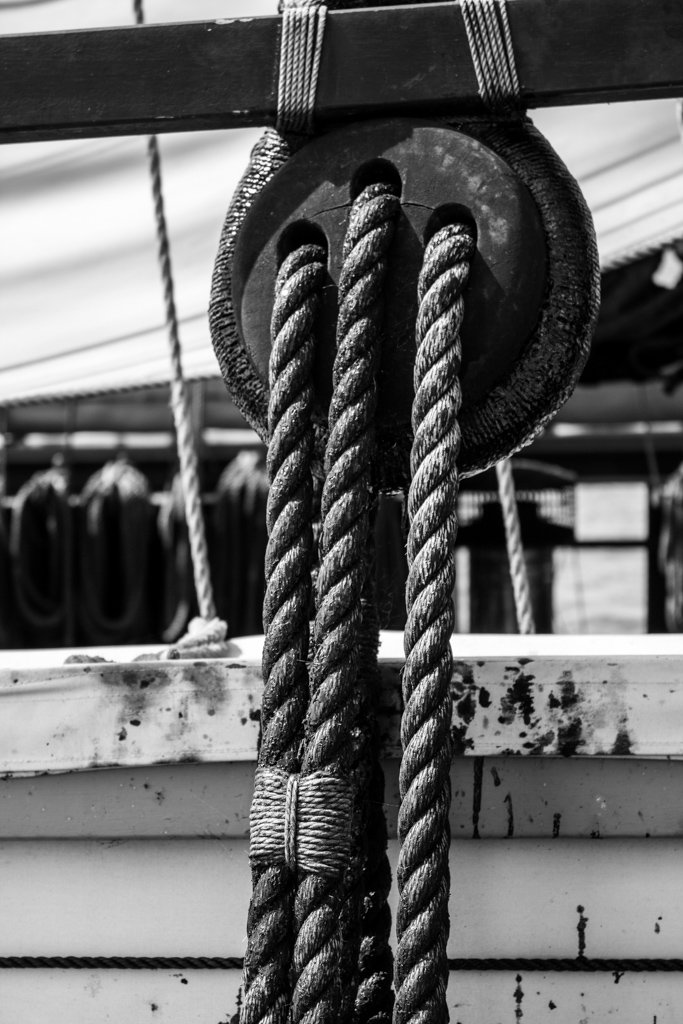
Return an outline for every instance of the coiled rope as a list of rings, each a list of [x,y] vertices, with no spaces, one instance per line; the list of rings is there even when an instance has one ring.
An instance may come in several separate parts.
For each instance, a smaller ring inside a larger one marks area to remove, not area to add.
[[[54,467],[33,475],[17,493],[11,517],[8,545],[13,579],[13,600],[8,602],[22,629],[24,644],[34,646],[52,646],[73,641],[74,618],[73,597],[73,525],[69,507],[69,480],[64,468]]]
[[[454,224],[440,229],[428,242],[418,286],[419,308],[416,328],[415,393],[412,418],[414,438],[411,454],[411,482],[408,498],[409,532],[407,549],[409,572],[406,594],[405,665],[403,680],[404,711],[401,726],[403,753],[399,777],[401,801],[398,824],[401,847],[397,872],[398,890],[395,1021],[399,1024],[420,1020],[434,1023],[448,1020],[446,1003],[450,833],[449,828],[451,741],[450,737],[452,656],[450,642],[455,623],[452,596],[455,580],[456,505],[458,488],[457,458],[460,442],[459,430],[462,297],[475,245],[469,228]]]

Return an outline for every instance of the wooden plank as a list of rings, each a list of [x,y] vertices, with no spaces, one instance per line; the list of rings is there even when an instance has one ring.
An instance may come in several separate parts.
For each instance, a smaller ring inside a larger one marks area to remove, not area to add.
[[[37,35],[7,36],[0,39],[1,139],[14,141],[234,127],[275,123],[279,18],[268,17]],[[544,0],[517,0],[508,6],[524,102],[531,107],[680,95],[683,90],[683,11],[678,3],[662,5],[654,0],[556,0],[550,15]],[[451,113],[479,107],[477,88],[460,11],[455,3],[437,3],[373,9],[329,12],[318,93],[317,116],[322,124],[354,117]]]
[[[236,1011],[241,979],[240,971],[154,971],[10,969],[0,972],[0,1020],[6,1024],[125,1024],[229,1024]]]
[[[242,956],[250,885],[247,844],[244,840],[181,839],[113,841],[7,841],[0,843],[0,956]],[[683,947],[683,888],[680,884],[682,840],[589,840],[453,841],[451,854],[452,894],[450,909],[453,928],[447,952],[451,958],[519,957],[532,958],[576,958],[582,948],[588,957],[679,958]],[[391,841],[391,857],[395,865],[397,843]]]
[[[128,1021],[155,1024],[229,1024],[235,1012],[242,979],[239,971],[144,971],[9,970],[0,972],[1,1019],[8,1024],[72,1024],[86,1021],[90,1024],[109,1024]],[[664,974],[568,974],[464,971],[450,973],[448,1003],[452,1024],[507,1024],[514,1021],[526,1024],[603,1024],[612,1019],[624,1024],[679,1024],[683,993],[683,976]]]
[[[454,637],[453,734],[455,753],[470,756],[683,756],[683,650],[679,636],[602,637],[461,635]],[[230,658],[204,662],[177,661],[63,665],[56,667],[0,668],[0,774],[25,774],[109,767],[138,767],[177,762],[255,761],[261,697],[261,636],[235,640]],[[403,665],[402,634],[385,633],[381,648],[382,683],[380,725],[383,757],[400,757],[400,677]],[[30,661],[27,652],[4,652],[0,665]],[[43,651],[35,658],[39,665],[65,656]]]
[[[683,778],[683,763],[677,761],[628,759],[590,759],[456,758],[451,773],[453,795],[450,818],[452,834],[457,838],[557,838],[671,837],[683,835],[683,825],[678,796]],[[110,839],[180,837],[244,838],[248,833],[254,769],[252,762],[187,764],[18,778],[0,779],[0,839]],[[386,782],[384,807],[390,835],[395,836],[399,797],[397,760],[383,762]]]

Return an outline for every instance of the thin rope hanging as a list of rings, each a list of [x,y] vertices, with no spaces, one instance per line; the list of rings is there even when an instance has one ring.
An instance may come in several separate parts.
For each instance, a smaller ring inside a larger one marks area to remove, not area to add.
[[[153,198],[158,247],[158,256],[163,285],[165,309],[171,367],[171,406],[175,427],[177,448],[194,577],[200,616],[208,624],[217,618],[212,585],[201,498],[197,450],[183,370],[169,241],[164,208],[160,155],[156,137],[152,135],[147,138],[147,153]],[[133,0],[136,25],[144,25],[143,0]]]
[[[524,554],[515,488],[510,460],[506,459],[496,464],[496,469],[499,497],[503,518],[509,569],[513,592],[518,629],[521,634],[535,634],[535,626],[528,572]]]

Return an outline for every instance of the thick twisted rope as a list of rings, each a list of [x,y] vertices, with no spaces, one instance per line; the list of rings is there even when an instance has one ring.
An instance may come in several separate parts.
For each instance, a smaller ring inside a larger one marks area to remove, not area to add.
[[[524,555],[516,495],[510,460],[506,459],[496,464],[496,470],[500,503],[503,517],[509,569],[513,591],[518,629],[521,634],[533,634],[535,630],[528,573]]]
[[[267,465],[270,484],[267,507],[266,593],[264,600],[263,696],[259,766],[291,773],[298,770],[298,756],[308,692],[307,668],[312,556],[312,490],[311,467],[313,447],[312,409],[313,405],[312,373],[314,352],[314,328],[325,271],[325,254],[321,247],[306,244],[284,259],[277,278],[271,328],[269,429],[270,437]],[[296,876],[287,863],[253,864],[253,890],[247,926],[248,942],[244,968],[244,998],[240,1015],[241,1024],[285,1024],[290,1000],[289,968],[292,955],[292,906]]]
[[[344,248],[340,279],[336,354],[333,371],[333,393],[329,410],[329,435],[325,455],[326,476],[321,501],[320,569],[317,582],[314,654],[310,675],[310,694],[302,772],[325,771],[348,778],[359,730],[358,642],[372,491],[378,336],[377,313],[400,201],[383,185],[369,185],[353,203]],[[312,874],[301,874],[295,905],[296,939],[293,964],[294,986],[292,1005],[292,1024],[336,1021],[341,1009],[339,976],[340,934],[338,919],[344,892],[342,882]]]
[[[353,1017],[353,1024],[390,1024],[394,1002],[392,985],[393,955],[390,944],[391,916],[388,899],[391,888],[391,870],[387,853],[387,825],[384,810],[384,776],[379,757],[379,733],[376,715],[381,679],[378,658],[379,626],[375,580],[376,576],[374,532],[372,529],[367,553],[368,567],[363,604],[363,622],[360,642],[362,671],[365,675],[366,698],[362,713],[366,726],[366,799],[360,801],[364,811],[360,824],[361,837],[365,842],[359,926],[359,941],[355,949],[357,961],[357,984]]]
[[[452,668],[451,637],[454,625],[452,596],[455,580],[456,505],[458,486],[457,459],[460,442],[458,416],[461,400],[459,373],[461,358],[460,332],[463,314],[463,293],[475,244],[468,230],[458,224],[441,228],[428,243],[418,284],[419,308],[416,329],[415,395],[412,415],[414,438],[411,454],[412,481],[409,492],[408,580],[406,592],[405,666],[403,680],[404,711],[401,728],[403,752],[400,774],[401,803],[398,826],[401,848],[397,872],[399,899],[397,920],[396,989],[395,1022],[439,1024],[448,1020],[446,1003],[450,833],[449,826],[451,740],[451,699],[449,690]]]
[[[183,369],[168,235],[164,207],[159,149],[155,135],[147,138],[147,153],[153,198],[158,250],[158,258],[161,272],[171,368],[170,401],[175,426],[177,447],[195,584],[200,615],[207,622],[217,617],[212,587],[199,481],[199,471],[196,445]],[[136,25],[144,24],[143,0],[133,0]]]

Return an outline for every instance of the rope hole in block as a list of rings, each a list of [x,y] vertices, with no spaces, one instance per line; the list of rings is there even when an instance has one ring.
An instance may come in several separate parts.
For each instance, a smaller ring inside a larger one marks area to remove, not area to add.
[[[288,224],[281,233],[277,241],[276,256],[278,269],[289,255],[304,245],[315,245],[322,248],[327,260],[329,249],[327,236],[321,227],[305,219],[301,219]]]
[[[478,229],[476,221],[471,211],[467,206],[453,202],[439,205],[431,214],[425,226],[423,240],[425,246],[440,229],[449,225],[460,224],[468,228],[476,245],[478,234]]]
[[[352,203],[368,185],[381,184],[386,185],[392,192],[400,198],[402,193],[402,181],[400,173],[396,166],[389,160],[379,157],[363,163],[355,170],[350,182],[350,199]]]

